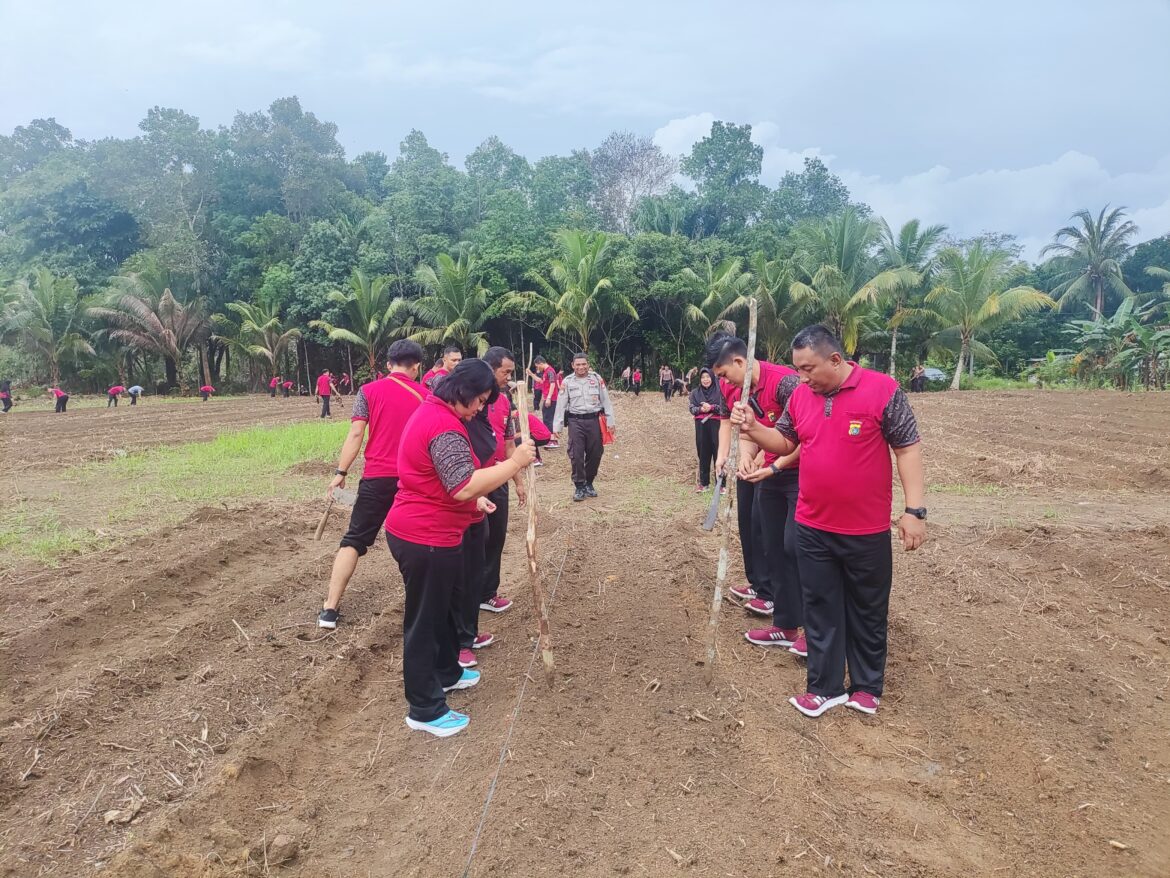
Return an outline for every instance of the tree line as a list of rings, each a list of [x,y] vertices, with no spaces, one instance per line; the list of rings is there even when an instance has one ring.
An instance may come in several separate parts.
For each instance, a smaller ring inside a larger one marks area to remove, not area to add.
[[[751,126],[718,121],[685,157],[668,156],[648,138],[616,131],[594,148],[530,161],[491,136],[458,169],[417,130],[405,137],[394,160],[376,150],[347,159],[333,124],[320,120],[291,96],[212,131],[180,109],[151,108],[134,138],[80,141],[53,119],[36,120],[0,140],[0,374],[31,384],[64,381],[94,389],[132,381],[185,391],[193,381],[256,389],[276,373],[304,380],[324,367],[368,376],[393,338],[411,337],[433,350],[452,340],[474,354],[494,342],[525,350],[530,343],[556,363],[583,349],[610,376],[630,362],[647,369],[696,363],[706,333],[743,322],[749,296],[759,301],[761,354],[779,360],[799,327],[822,321],[839,334],[850,353],[903,379],[916,362],[944,367],[954,388],[977,370],[1016,376],[1028,370],[1042,383],[1081,381],[1126,386],[1165,387],[1169,359],[1170,235],[1135,244],[1138,231],[1121,208],[1079,211],[1032,265],[1012,236],[990,231],[966,240],[915,220],[891,228],[814,157],[771,188],[761,183],[763,149],[751,141]]]

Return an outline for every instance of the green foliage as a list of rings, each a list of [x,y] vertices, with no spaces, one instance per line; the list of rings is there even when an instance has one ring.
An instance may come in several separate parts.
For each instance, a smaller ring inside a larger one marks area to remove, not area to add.
[[[76,282],[71,278],[60,278],[42,267],[31,276],[18,280],[6,297],[0,330],[3,334],[15,336],[46,371],[50,382],[55,385],[60,382],[63,367],[77,365],[96,352],[83,329],[84,306],[80,299]]]
[[[409,334],[433,345],[449,337],[478,350],[490,339],[514,346],[530,339],[547,352],[587,347],[603,370],[627,363],[694,365],[709,329],[743,323],[749,295],[759,300],[759,350],[772,359],[786,358],[792,333],[809,322],[826,321],[858,357],[898,372],[931,353],[959,371],[974,360],[1016,375],[1047,352],[1071,344],[1058,314],[1026,312],[1019,319],[983,321],[963,348],[957,320],[949,328],[926,294],[938,286],[938,247],[1003,252],[1010,284],[1113,311],[1133,289],[1142,316],[1107,360],[1078,368],[1079,380],[1159,384],[1163,362],[1155,336],[1167,318],[1170,237],[1128,248],[1133,230],[1121,211],[1080,212],[1052,245],[1056,258],[1031,268],[1018,262],[1022,247],[1011,235],[992,231],[961,241],[913,220],[893,230],[852,199],[846,184],[813,155],[771,189],[760,182],[764,156],[749,127],[719,120],[679,163],[645,137],[618,130],[595,147],[530,161],[494,135],[485,139],[457,168],[416,129],[393,152],[367,151],[347,160],[335,127],[287,96],[214,130],[177,108],[155,107],[146,112],[137,137],[81,142],[54,120],[36,120],[0,140],[0,332],[19,355],[0,357],[5,377],[48,379],[54,368],[77,386],[117,378],[151,384],[164,369],[169,385],[210,374],[224,387],[252,385],[265,373],[316,363],[349,371],[355,346],[370,372],[389,340]],[[69,288],[54,294],[49,342],[36,332],[23,286],[18,310],[14,282],[39,285],[40,268]]]

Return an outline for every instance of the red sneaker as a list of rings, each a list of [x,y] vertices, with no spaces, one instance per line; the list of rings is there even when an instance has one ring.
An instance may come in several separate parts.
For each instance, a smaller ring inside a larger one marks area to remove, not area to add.
[[[844,694],[830,698],[815,695],[811,693],[806,693],[802,695],[791,697],[788,702],[803,714],[810,717],[818,717],[830,709],[846,702],[848,696]]]
[[[808,652],[807,647],[807,643],[805,635],[801,634],[788,646],[788,651],[802,658],[807,658]]]
[[[748,583],[740,586],[733,586],[728,589],[730,595],[742,601],[747,601],[756,597],[756,592]]]
[[[473,649],[479,649],[488,646],[494,642],[494,635],[487,633],[481,633],[476,636],[471,647]]]
[[[477,665],[477,660],[471,649],[462,649],[459,651],[458,662],[461,668],[471,668]]]
[[[768,646],[791,647],[795,641],[798,633],[796,629],[784,629],[774,626],[765,628],[748,630],[745,634],[745,639],[754,644],[762,646]]]
[[[876,713],[880,704],[880,698],[864,691],[858,691],[851,694],[845,704],[846,707],[853,709],[866,714],[872,715]]]
[[[509,599],[501,597],[497,595],[480,604],[480,609],[491,612],[498,613],[504,612],[512,606],[513,601]]]
[[[773,615],[774,607],[774,602],[756,597],[748,601],[745,605],[746,609],[758,615],[767,616]]]

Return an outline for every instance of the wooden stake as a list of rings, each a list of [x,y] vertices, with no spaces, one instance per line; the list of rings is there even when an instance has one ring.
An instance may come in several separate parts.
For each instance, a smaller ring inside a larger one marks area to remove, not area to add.
[[[739,448],[739,426],[733,426],[731,441],[726,467],[726,482],[728,494],[728,502],[724,508],[723,524],[715,584],[707,632],[705,673],[708,684],[713,683],[716,658],[716,646],[719,617],[723,599],[723,589],[729,564],[729,540],[731,529],[731,511],[734,504]],[[755,361],[755,350],[757,330],[757,300],[752,296],[749,300],[749,331],[747,343],[747,360],[741,399],[745,403],[749,400]]]
[[[539,645],[545,670],[546,682],[551,686],[555,679],[555,671],[546,601],[538,565],[537,544],[537,515],[534,468],[530,466],[526,469],[528,515],[527,519],[526,548],[530,582],[532,586],[535,610],[538,614]],[[531,437],[528,419],[528,390],[529,372],[532,362],[532,346],[530,343],[528,362],[524,370],[523,381],[516,401],[522,439],[527,442]]]

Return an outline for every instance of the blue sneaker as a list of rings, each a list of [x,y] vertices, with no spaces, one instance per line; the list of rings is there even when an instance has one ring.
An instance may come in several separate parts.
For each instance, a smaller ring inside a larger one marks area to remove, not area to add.
[[[449,709],[445,715],[428,722],[418,721],[406,716],[406,725],[413,730],[423,731],[437,737],[447,737],[455,735],[465,729],[469,723],[469,718],[465,715]]]
[[[477,671],[468,669],[463,669],[460,678],[452,685],[443,687],[443,692],[470,688],[478,684],[481,678],[481,673]]]

